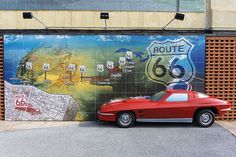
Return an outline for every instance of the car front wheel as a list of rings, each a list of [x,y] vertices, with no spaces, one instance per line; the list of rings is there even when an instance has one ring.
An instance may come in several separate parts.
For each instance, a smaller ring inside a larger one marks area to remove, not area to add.
[[[131,112],[122,112],[118,114],[117,119],[116,121],[119,126],[123,128],[127,128],[132,126],[134,124],[135,118],[134,114]]]
[[[201,127],[210,127],[214,122],[214,118],[215,120],[214,114],[211,110],[205,109],[206,110],[202,110],[197,113],[196,118],[196,124]]]

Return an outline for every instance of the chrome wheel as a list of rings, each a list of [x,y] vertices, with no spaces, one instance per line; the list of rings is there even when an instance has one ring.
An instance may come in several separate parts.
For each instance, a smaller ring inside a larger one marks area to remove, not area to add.
[[[130,123],[131,125],[132,119],[132,118],[130,114],[126,113],[122,113],[119,118],[121,124],[125,126],[129,125]]]
[[[211,113],[205,112],[207,113],[203,113],[200,117],[200,120],[203,125],[209,125],[212,121],[213,117],[212,117]]]
[[[121,112],[123,113],[119,113],[117,116],[117,123],[120,127],[127,128],[133,125],[135,120],[135,115],[131,112]]]
[[[201,127],[209,127],[213,124],[215,119],[215,115],[213,111],[209,109],[203,109],[199,111],[198,111],[194,117],[194,123]]]

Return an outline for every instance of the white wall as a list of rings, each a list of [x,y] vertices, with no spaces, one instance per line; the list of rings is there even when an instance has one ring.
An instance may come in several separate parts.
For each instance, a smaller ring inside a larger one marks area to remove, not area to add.
[[[167,29],[182,30],[203,30],[209,27],[215,30],[236,30],[236,0],[205,0],[209,3],[209,7],[208,18],[205,13],[186,13],[185,21],[175,21],[167,27]],[[60,28],[71,29],[71,28],[78,29],[88,29],[95,30],[104,29],[104,21],[99,19],[100,11],[32,11],[35,16],[52,29]],[[160,29],[171,20],[174,16],[175,12],[137,12],[121,11],[123,12],[115,11],[110,11],[110,18],[107,22],[109,29],[113,30],[118,29],[118,30],[133,29],[137,29],[156,30]],[[0,29],[43,29],[44,27],[38,22],[34,19],[30,20],[24,20],[22,17],[22,11],[0,11]]]
[[[59,28],[69,28],[67,29],[82,27],[87,27],[93,30],[100,29],[104,29],[104,20],[100,19],[100,11],[32,11],[34,16],[35,16],[52,29]],[[164,26],[174,17],[175,13],[173,12],[114,12],[110,12],[110,18],[107,22],[109,29],[134,29],[132,28],[140,29],[155,30],[160,29]],[[40,29],[44,28],[41,24],[34,19],[27,20],[22,18],[22,11],[0,11],[0,18],[1,20],[0,25],[0,29]],[[186,13],[185,20],[181,21],[176,20],[167,27],[167,29],[204,29],[206,22],[205,17],[205,13]]]
[[[212,29],[215,30],[236,30],[236,0],[211,0],[211,4],[212,22]]]

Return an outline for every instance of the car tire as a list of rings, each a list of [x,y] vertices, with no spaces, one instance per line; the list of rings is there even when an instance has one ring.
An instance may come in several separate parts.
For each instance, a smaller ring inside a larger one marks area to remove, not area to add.
[[[195,121],[196,124],[201,127],[210,127],[214,122],[215,118],[214,114],[211,110],[207,109],[203,109],[205,110],[201,110],[196,114]]]
[[[126,128],[130,127],[134,124],[135,120],[135,117],[133,113],[131,112],[120,112],[117,116],[116,121],[119,127]]]

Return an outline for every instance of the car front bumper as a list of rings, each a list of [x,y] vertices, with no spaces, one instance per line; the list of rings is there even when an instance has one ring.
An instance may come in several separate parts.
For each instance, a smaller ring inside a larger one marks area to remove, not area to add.
[[[232,110],[232,108],[230,107],[228,108],[220,109],[218,114],[220,115],[218,116],[222,116],[227,112]]]
[[[116,119],[116,115],[114,113],[110,113],[100,112],[100,110],[98,110],[97,114],[97,118],[102,121],[115,121]]]

